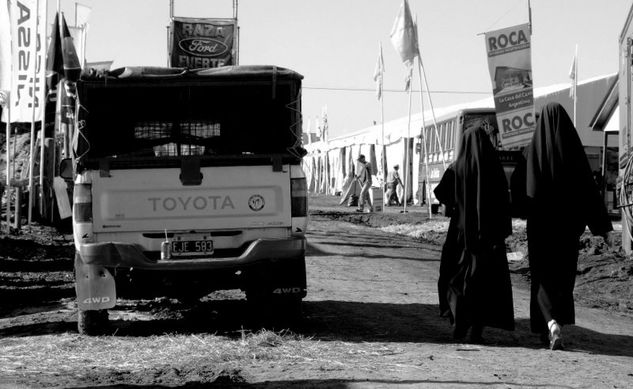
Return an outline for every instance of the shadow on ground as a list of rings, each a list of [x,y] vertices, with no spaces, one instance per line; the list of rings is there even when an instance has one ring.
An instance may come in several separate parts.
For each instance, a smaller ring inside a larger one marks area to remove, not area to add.
[[[308,301],[303,304],[304,317],[300,322],[262,325],[271,330],[289,329],[296,333],[321,341],[431,343],[453,343],[451,328],[447,320],[438,316],[438,306],[429,304],[364,303],[363,302],[333,301]],[[117,336],[143,337],[167,334],[214,334],[238,338],[245,331],[257,331],[263,327],[255,318],[248,317],[246,300],[221,300],[203,301],[191,308],[167,299],[164,303],[154,301],[142,303],[128,310],[143,310],[143,304],[153,304],[147,310],[155,319],[145,320],[112,319],[109,334]],[[567,351],[633,357],[633,336],[608,334],[577,326],[569,326],[564,328]],[[537,336],[529,332],[529,320],[521,318],[516,321],[516,330],[511,332],[489,328],[484,331],[485,345],[500,347],[544,348]],[[66,316],[64,320],[6,327],[0,330],[0,336],[27,336],[75,331],[75,317]],[[123,307],[118,313],[124,312],[128,309]]]
[[[345,380],[337,379],[317,379],[295,380],[285,380],[271,381],[249,384],[250,383],[228,382],[222,378],[211,382],[190,382],[184,385],[180,386],[167,385],[163,386],[149,385],[121,385],[99,386],[103,389],[144,388],[186,388],[190,389],[207,388],[211,385],[215,388],[253,388],[258,389],[281,388],[290,388],[313,389],[319,388],[336,389],[344,389],[361,385],[371,387],[382,387],[396,385],[406,385],[412,387],[419,385],[423,385],[427,387],[434,385],[448,386],[452,387],[471,386],[481,387],[486,386],[496,386],[500,385],[500,381],[488,381],[432,380],[357,380],[349,379]],[[522,387],[537,388],[541,387],[554,388],[573,388],[570,386],[557,385],[549,384],[542,385],[536,384],[526,384],[504,381],[503,385],[514,387]]]

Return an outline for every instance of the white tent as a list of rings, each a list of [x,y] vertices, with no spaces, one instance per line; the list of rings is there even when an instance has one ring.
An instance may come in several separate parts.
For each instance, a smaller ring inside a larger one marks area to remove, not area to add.
[[[346,178],[360,154],[364,154],[373,165],[374,179],[374,186],[378,187],[382,186],[382,170],[380,163],[382,156],[382,126],[378,124],[331,139],[326,142],[320,141],[306,145],[308,162],[304,162],[304,169],[311,169],[310,176],[316,176],[319,185],[315,185],[319,192],[333,194],[341,191]],[[417,201],[419,188],[418,180],[423,150],[418,151],[416,145],[421,143],[422,113],[416,113],[411,115],[409,143],[407,139],[409,117],[402,117],[384,123],[384,141],[387,167],[390,171],[395,164],[399,164],[402,180],[409,173],[409,197]],[[617,73],[585,80],[577,84],[577,129],[591,161],[595,152],[599,153],[603,140],[601,132],[595,131],[590,127],[590,122],[603,100],[617,80]],[[563,105],[572,117],[573,102],[569,95],[570,84],[558,84],[534,89],[535,107],[537,112],[548,102],[556,101]],[[495,108],[492,96],[481,100],[434,109],[437,122],[459,110],[469,108]],[[425,123],[428,127],[433,121],[430,110],[424,113]],[[405,155],[408,143],[410,170],[405,166]],[[617,139],[613,138],[608,146],[617,146]],[[309,158],[320,156],[320,163]]]

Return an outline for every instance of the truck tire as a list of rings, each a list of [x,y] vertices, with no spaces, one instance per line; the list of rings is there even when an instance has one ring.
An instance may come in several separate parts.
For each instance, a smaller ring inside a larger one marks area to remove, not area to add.
[[[275,311],[279,312],[280,319],[284,325],[291,326],[297,325],[301,321],[302,317],[302,298],[297,296],[285,296],[283,297],[274,297],[272,303]]]
[[[277,296],[268,291],[254,290],[250,290],[246,293],[249,317],[252,325],[272,329],[283,329],[294,326],[299,323],[302,317],[302,309],[301,311],[302,299],[300,296]]]
[[[79,334],[92,336],[105,334],[105,333],[109,326],[108,310],[78,310],[77,326]]]

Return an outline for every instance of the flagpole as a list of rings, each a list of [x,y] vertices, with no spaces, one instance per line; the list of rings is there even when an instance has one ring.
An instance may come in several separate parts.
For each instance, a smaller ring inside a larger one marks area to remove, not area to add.
[[[172,41],[171,37],[172,35],[171,26],[173,21],[174,15],[174,0],[169,0],[169,24],[170,25],[166,26],[167,44],[168,53],[167,54],[167,67],[171,67],[171,63],[172,47],[171,48]]]
[[[31,128],[30,134],[29,159],[29,185],[28,208],[28,225],[31,226],[32,220],[32,211],[34,200],[33,196],[34,188],[34,160],[35,144],[34,146],[35,138],[35,127],[36,105],[36,93],[37,63],[37,45],[33,44],[32,56],[35,60],[33,63],[33,81],[32,86],[33,90]],[[35,19],[36,20],[35,27],[35,34],[37,34],[37,29],[39,13],[39,0],[36,0]]]
[[[409,150],[410,128],[411,122],[412,100],[412,89],[409,80],[408,97],[408,115],[407,132],[407,136],[405,140],[405,166],[403,170],[405,177],[403,200],[403,213],[407,212],[408,193],[409,177],[410,170],[409,167]],[[409,79],[410,81],[412,76],[413,70],[413,66],[410,66],[409,71]]]
[[[531,4],[530,0],[528,0],[528,18],[529,22],[528,23],[530,35],[532,35],[532,13]]]
[[[379,85],[380,114],[381,128],[381,142],[382,146],[381,155],[381,167],[383,174],[383,189],[387,179],[387,171],[388,167],[386,159],[385,139],[384,132],[384,104],[383,81],[383,77],[384,69],[383,64],[382,45],[379,41],[379,52],[378,67],[377,71],[380,73],[378,75],[380,84]],[[373,76],[376,77],[376,74]]]
[[[383,171],[383,187],[386,182],[387,178],[387,171],[388,167],[386,159],[385,139],[384,130],[384,96],[381,95],[380,104],[381,102],[381,113],[380,117],[381,121],[381,134],[382,152],[381,161],[382,165],[381,167]]]
[[[418,55],[419,64],[418,69],[420,73],[420,78],[423,78],[426,90],[432,117],[435,134],[436,141],[439,147],[438,147],[442,157],[441,159],[444,170],[446,170],[446,161],[443,148],[441,144],[433,105],[425,72],[421,57],[422,56]]]
[[[11,222],[10,224],[11,216],[11,163],[10,165],[11,160],[10,155],[11,133],[10,102],[9,104],[10,94],[10,90],[7,95],[6,104],[3,109],[6,109],[7,113],[7,121],[5,130],[6,132],[6,164],[7,162],[6,171],[6,192],[7,198],[6,205],[7,203],[6,211],[7,233],[10,233],[11,229]]]
[[[87,33],[88,23],[84,23],[82,26],[81,30],[82,38],[81,42],[82,46],[82,51],[81,49],[82,55],[81,64],[82,68],[86,68],[86,45]]]
[[[420,100],[422,119],[422,131],[421,131],[423,146],[424,157],[425,175],[425,189],[427,202],[428,214],[428,218],[431,219],[432,218],[431,197],[431,192],[429,182],[429,177],[428,156],[426,136],[426,126],[424,104],[424,99],[422,89],[422,76],[420,68],[420,56],[418,56],[419,64],[418,62],[419,79],[418,81],[420,89]]]
[[[574,91],[573,112],[574,110],[573,117],[574,127],[576,127],[577,120],[577,99],[578,93],[577,89],[578,71],[578,44],[576,44],[575,49],[574,74],[575,74],[573,82],[574,82]]]
[[[40,212],[43,213],[44,207],[44,189],[45,157],[45,120],[46,92],[47,94],[46,88],[42,88],[41,103],[42,101],[42,108],[40,136],[41,143],[40,154],[40,181],[39,179],[40,188],[39,192],[40,198],[39,205],[40,203]],[[43,10],[45,10],[43,32],[43,42],[41,46],[42,50],[42,57],[41,66],[46,66],[47,60],[46,40],[47,34],[47,0],[39,0],[44,2]]]

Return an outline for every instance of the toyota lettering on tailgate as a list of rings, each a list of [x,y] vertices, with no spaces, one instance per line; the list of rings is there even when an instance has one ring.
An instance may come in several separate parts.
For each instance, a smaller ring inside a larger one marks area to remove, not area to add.
[[[152,210],[153,212],[162,211],[177,211],[200,210],[204,210],[209,209],[214,210],[235,209],[233,202],[229,196],[214,195],[216,196],[191,196],[183,197],[179,196],[167,197],[151,197],[147,199],[151,204]]]

